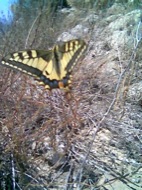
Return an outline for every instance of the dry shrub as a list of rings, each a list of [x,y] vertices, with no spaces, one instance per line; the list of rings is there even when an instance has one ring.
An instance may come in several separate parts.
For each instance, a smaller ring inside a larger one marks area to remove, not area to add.
[[[5,68],[1,69],[0,82],[0,103],[0,118],[1,132],[0,136],[1,150],[1,164],[0,168],[1,172],[1,186],[5,190],[8,183],[12,189],[14,184],[22,189],[48,189],[52,188],[57,189],[71,189],[75,188],[82,189],[105,189],[107,184],[111,186],[117,180],[127,185],[132,174],[128,170],[130,166],[127,160],[130,146],[127,143],[136,138],[133,135],[133,126],[130,122],[129,117],[131,107],[125,105],[126,101],[125,89],[129,87],[132,75],[135,70],[134,66],[131,62],[135,57],[132,58],[125,73],[120,68],[109,71],[110,60],[113,65],[114,58],[113,55],[103,54],[93,59],[89,57],[94,55],[89,51],[89,56],[83,60],[81,65],[74,68],[73,87],[70,100],[62,90],[47,91],[41,87],[29,77],[23,74],[11,71]],[[3,49],[1,56],[9,52],[16,51],[24,48],[35,48],[48,49],[56,40],[59,34],[64,31],[64,27],[70,29],[69,23],[63,24],[64,19],[61,13],[49,14],[52,10],[48,9],[43,6],[32,17],[24,15],[19,17],[12,25],[4,36]],[[135,142],[135,148],[131,143],[131,148],[136,150],[138,162],[140,159],[140,150]],[[82,20],[78,19],[75,23],[71,21],[71,28]],[[141,132],[137,130],[137,138]],[[140,170],[137,168],[133,173]],[[21,22],[20,18],[25,18]],[[132,160],[135,155],[131,155]],[[14,178],[17,183],[13,182]],[[4,181],[8,181],[6,185]]]

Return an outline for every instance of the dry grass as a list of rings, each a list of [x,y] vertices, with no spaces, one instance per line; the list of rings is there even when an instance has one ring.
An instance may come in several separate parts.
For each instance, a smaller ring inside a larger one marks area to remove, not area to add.
[[[71,92],[71,99],[69,99],[63,91],[57,90],[50,92],[39,86],[31,78],[19,73],[2,68],[0,78],[0,122],[1,130],[0,139],[1,158],[0,172],[6,177],[0,176],[1,181],[0,185],[6,189],[5,181],[10,180],[11,188],[29,190],[34,188],[39,189],[96,189],[98,190],[110,188],[121,186],[118,182],[125,184],[126,188],[135,189],[139,189],[140,185],[141,159],[140,147],[141,139],[141,126],[133,123],[130,117],[138,118],[136,107],[127,102],[127,94],[136,69],[134,62],[140,39],[136,36],[137,43],[131,57],[128,56],[129,61],[124,60],[125,64],[122,64],[122,57],[118,57],[116,61],[112,52],[92,58],[93,52],[88,51],[85,58],[80,65],[75,68],[73,76],[73,88]],[[58,35],[62,33],[64,29],[60,25],[63,18],[62,16],[57,19],[52,20],[53,15],[45,14],[45,8],[27,22],[27,25],[15,22],[4,38],[2,55],[12,51],[27,48],[40,47],[43,49],[51,46],[56,39]],[[117,68],[110,70],[109,64],[114,64],[114,59],[117,64]],[[79,18],[78,24],[82,20]],[[140,181],[135,182],[136,179]],[[71,27],[66,25],[67,28]]]

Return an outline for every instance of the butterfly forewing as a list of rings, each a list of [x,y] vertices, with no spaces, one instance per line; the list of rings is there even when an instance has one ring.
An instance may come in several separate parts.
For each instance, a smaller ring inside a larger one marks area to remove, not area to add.
[[[67,64],[65,69],[70,72],[71,72],[74,66],[77,62],[81,56],[85,51],[87,46],[86,45],[84,41],[82,40],[73,40],[71,41],[67,44],[65,44],[65,48],[66,46],[65,50],[66,50],[63,56],[62,60],[64,59],[65,61],[68,57],[69,61],[68,64]]]
[[[66,42],[62,44],[56,45],[50,50],[45,51],[43,50],[28,50],[17,52],[14,53],[9,55],[2,59],[1,63],[5,66],[12,67],[10,68],[16,69],[33,76],[37,79],[39,80],[40,84],[44,84],[47,89],[60,88],[67,88],[70,84],[70,75],[73,67],[77,62],[86,49],[86,43],[82,40],[80,40],[76,39],[78,40],[73,40]]]

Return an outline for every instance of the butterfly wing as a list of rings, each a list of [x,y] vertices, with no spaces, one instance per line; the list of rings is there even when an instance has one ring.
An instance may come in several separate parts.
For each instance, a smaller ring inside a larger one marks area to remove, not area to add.
[[[87,47],[86,43],[82,40],[77,40],[79,39],[75,40],[68,41],[68,43],[64,43],[61,47],[60,45],[58,49],[58,54],[61,54],[60,58],[61,66],[65,71],[66,69],[66,72],[71,72],[73,68],[76,64],[81,56],[82,56],[85,51]]]
[[[52,51],[33,50],[32,50],[28,50],[26,51],[22,51],[14,53],[11,54],[2,59],[1,63],[5,66],[10,67],[12,68],[20,71],[35,77],[38,78],[39,78],[41,74],[43,69],[47,66],[50,61],[52,57]],[[44,60],[46,59],[47,61]]]
[[[60,43],[62,44],[57,45],[53,48],[55,64],[55,68],[57,73],[61,80],[59,86],[60,84],[60,88],[65,88],[65,87],[70,85],[71,81],[71,73],[73,68],[78,61],[79,59],[85,51],[87,47],[86,43],[82,40],[77,39],[73,40],[72,40],[65,43]]]

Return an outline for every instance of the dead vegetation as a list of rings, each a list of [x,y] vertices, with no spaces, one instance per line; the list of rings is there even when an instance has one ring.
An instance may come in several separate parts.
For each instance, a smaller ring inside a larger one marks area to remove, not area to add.
[[[136,92],[132,93],[131,87],[137,83],[141,73],[140,58],[138,54],[141,44],[141,29],[142,25],[140,20],[134,23],[135,33],[130,35],[130,40],[126,41],[119,46],[119,38],[115,39],[113,35],[118,28],[110,30],[111,24],[113,20],[111,16],[103,20],[101,19],[101,15],[96,15],[93,26],[84,21],[85,14],[77,13],[78,16],[74,24],[74,17],[70,18],[71,27],[67,22],[67,17],[73,13],[57,13],[49,16],[49,12],[45,14],[46,10],[44,5],[37,13],[28,20],[21,15],[7,30],[3,38],[1,49],[1,55],[26,48],[41,49],[48,49],[65,30],[68,31],[78,24],[84,24],[89,27],[89,32],[88,50],[81,64],[74,69],[73,78],[73,87],[70,100],[63,91],[57,90],[50,92],[39,86],[34,82],[32,78],[28,77],[23,74],[1,67],[0,72],[0,128],[1,132],[0,137],[1,162],[0,167],[0,189],[5,190],[9,187],[9,189],[18,190],[64,189],[68,190],[72,189],[83,190],[91,189],[102,190],[107,189],[111,190],[130,189],[137,190],[141,189],[142,163],[141,152],[142,146],[141,97],[137,100],[132,99]],[[116,15],[116,18],[123,19],[122,15]],[[25,20],[20,21],[21,17]],[[122,33],[119,27],[119,33]],[[130,48],[127,46],[130,42]]]

